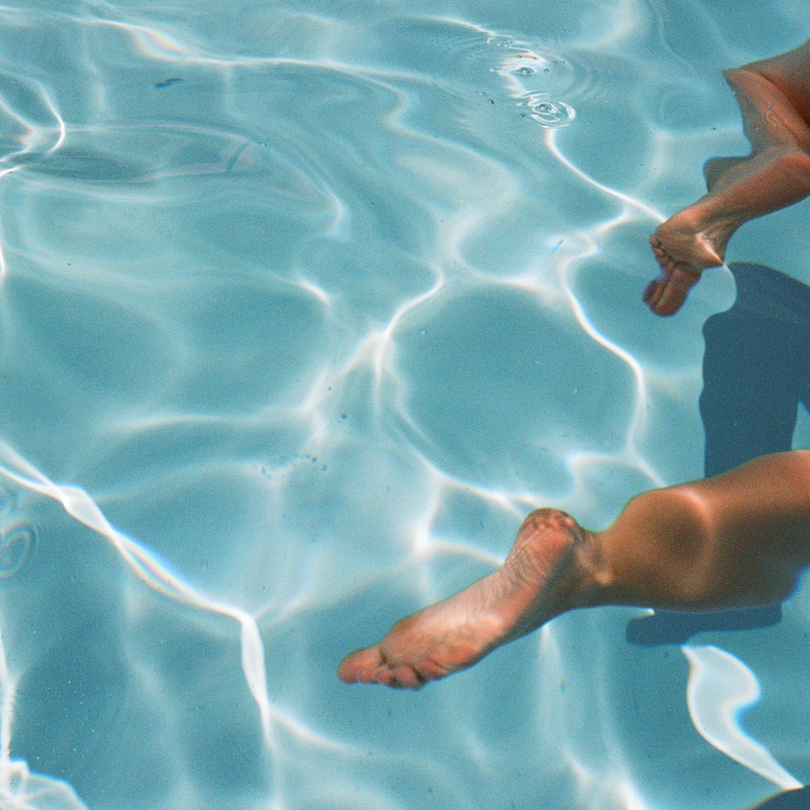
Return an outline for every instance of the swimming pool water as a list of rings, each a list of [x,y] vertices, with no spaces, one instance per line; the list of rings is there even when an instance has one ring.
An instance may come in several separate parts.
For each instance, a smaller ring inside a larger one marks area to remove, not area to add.
[[[344,653],[378,639],[398,617],[456,591],[503,560],[523,516],[536,505],[554,505],[599,529],[638,491],[702,476],[703,434],[699,411],[703,321],[732,304],[735,286],[727,270],[708,272],[682,312],[665,321],[650,314],[639,298],[656,269],[646,242],[659,221],[700,195],[703,160],[747,150],[721,69],[786,50],[807,38],[810,1],[574,0],[570,1],[202,3],[32,3],[0,8],[0,508],[0,807],[5,808],[359,810],[541,808],[548,810],[737,810],[810,776],[806,679],[810,618],[805,587],[785,604],[783,622],[766,630],[701,634],[688,647],[628,645],[624,625],[645,611],[609,609],[567,615],[464,672],[415,694],[340,684],[334,670]],[[806,203],[742,228],[726,259],[766,263],[810,284],[810,241]],[[797,443],[810,433],[802,415]]]

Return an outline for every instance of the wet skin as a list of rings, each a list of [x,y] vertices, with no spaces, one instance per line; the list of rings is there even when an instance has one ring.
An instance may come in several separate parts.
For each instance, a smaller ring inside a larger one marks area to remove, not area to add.
[[[722,265],[729,240],[740,226],[748,221],[796,203],[810,194],[810,40],[787,54],[723,73],[738,100],[746,136],[751,144],[751,154],[746,157],[715,158],[707,162],[704,171],[708,193],[663,223],[651,238],[651,247],[661,270],[660,276],[648,285],[643,299],[657,315],[669,316],[677,312],[704,269]]]
[[[471,666],[500,645],[529,633],[567,610],[602,605],[630,605],[683,610],[713,610],[778,603],[787,598],[810,559],[810,451],[795,451],[763,457],[714,478],[646,492],[631,500],[613,524],[603,532],[587,531],[568,514],[552,509],[538,509],[527,517],[505,562],[496,571],[453,596],[397,622],[380,642],[348,655],[338,667],[338,676],[347,683],[378,683],[393,687],[415,688]]]

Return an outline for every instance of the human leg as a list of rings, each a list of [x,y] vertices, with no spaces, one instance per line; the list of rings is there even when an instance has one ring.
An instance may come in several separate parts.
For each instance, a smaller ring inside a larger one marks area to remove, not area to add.
[[[644,299],[655,313],[664,316],[674,314],[683,303],[704,269],[722,265],[727,244],[733,234],[745,222],[799,202],[810,194],[810,154],[793,147],[770,146],[726,170],[716,181],[712,191],[662,224],[651,238],[653,252],[661,268],[661,276],[650,284],[645,292]]]
[[[725,76],[738,101],[746,135],[751,143],[751,154],[745,158],[721,158],[710,161],[704,169],[708,188],[707,194],[663,223],[651,238],[653,253],[661,268],[661,276],[649,285],[643,298],[655,313],[664,316],[674,314],[680,307],[703,270],[723,263],[727,244],[733,234],[745,222],[796,203],[810,194],[810,116],[810,87],[810,50],[806,44],[787,55],[726,72]]]
[[[782,90],[804,121],[810,123],[810,38],[802,44],[796,48],[783,54],[746,64],[742,69],[760,74]]]
[[[612,526],[599,535],[598,546],[609,573],[610,586],[603,595],[607,604],[633,604],[687,610],[714,610],[777,603],[790,595],[802,570],[810,563],[810,450],[799,450],[761,457],[716,477],[644,493],[631,501]]]
[[[600,605],[632,605],[692,610],[711,610],[779,602],[790,593],[801,570],[810,563],[810,450],[766,456],[716,478],[644,493],[631,501],[610,528],[600,533],[584,530],[571,517],[556,510],[537,510],[527,518],[507,559],[497,571],[450,598],[398,622],[379,643],[345,657],[337,673],[346,682],[373,682],[411,689],[471,666],[501,644],[526,634],[567,610]]]
[[[810,288],[795,279],[764,265],[733,262],[729,267],[735,278],[738,296],[730,310],[712,315],[704,325],[703,389],[700,399],[700,409],[705,435],[704,477],[716,476],[759,456],[791,450],[799,401],[810,392]],[[631,643],[643,646],[686,643],[691,636],[706,631],[748,630],[773,625],[781,619],[781,606],[777,604],[763,607],[707,612],[693,612],[658,610],[652,615],[628,620],[625,637]]]

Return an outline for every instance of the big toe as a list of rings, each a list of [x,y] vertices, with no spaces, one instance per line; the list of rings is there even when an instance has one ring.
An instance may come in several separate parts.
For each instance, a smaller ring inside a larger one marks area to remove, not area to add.
[[[346,683],[367,682],[374,679],[374,675],[384,663],[384,658],[378,645],[354,652],[345,657],[337,669],[338,677]]]
[[[643,298],[653,312],[660,316],[666,317],[675,314],[681,307],[685,301],[690,290],[700,279],[700,273],[689,270],[678,269],[671,273],[664,273],[663,277],[655,280],[648,285]]]

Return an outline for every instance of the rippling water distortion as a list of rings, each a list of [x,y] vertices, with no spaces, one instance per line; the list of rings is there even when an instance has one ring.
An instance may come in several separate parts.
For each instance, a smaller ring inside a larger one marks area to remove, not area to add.
[[[724,270],[706,278],[677,319],[655,320],[639,299],[655,268],[646,240],[659,221],[697,196],[703,160],[746,145],[721,69],[786,49],[806,36],[807,0],[771,3],[767,11],[713,0],[576,0],[571,3],[325,3],[224,5],[33,3],[0,9],[0,796],[1,808],[113,810],[389,810],[515,808],[554,810],[740,810],[810,776],[806,739],[807,593],[803,588],[785,605],[783,622],[767,630],[704,634],[687,648],[630,646],[624,628],[638,609],[569,614],[457,676],[414,694],[346,688],[334,675],[343,654],[383,633],[393,620],[486,574],[503,558],[525,513],[541,503],[568,510],[590,527],[603,528],[634,493],[702,474],[701,324],[734,301],[734,283]],[[807,208],[800,206],[740,232],[729,260],[766,262],[808,283]]]

